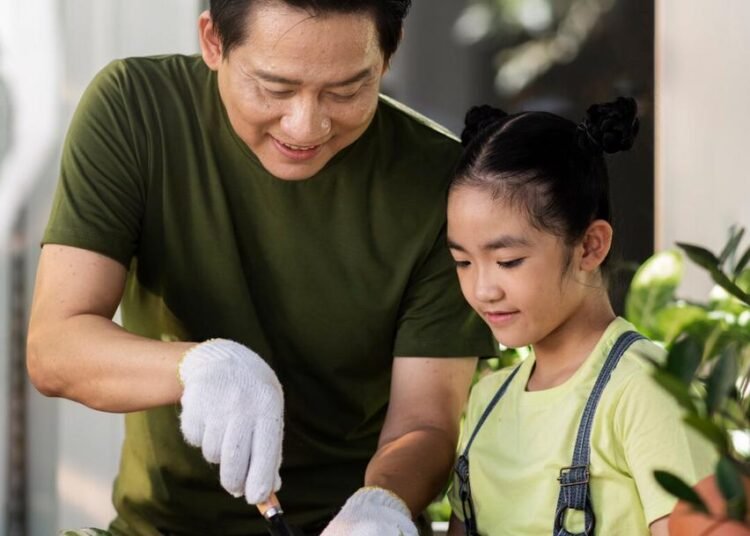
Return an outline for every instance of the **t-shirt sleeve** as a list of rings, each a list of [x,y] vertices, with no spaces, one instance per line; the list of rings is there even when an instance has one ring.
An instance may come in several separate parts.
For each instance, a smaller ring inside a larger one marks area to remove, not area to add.
[[[398,357],[420,356],[431,357],[495,356],[500,350],[486,324],[477,316],[464,299],[459,286],[454,264],[447,247],[444,226],[424,262],[414,274],[404,297],[394,347],[394,355]]]
[[[653,471],[660,470],[667,471],[681,478],[691,486],[712,472],[718,456],[711,444],[686,424],[683,419],[683,411],[669,394],[657,384],[645,369],[642,374],[635,375],[629,380],[615,411],[615,432],[620,438],[626,461],[636,485],[648,523],[670,514],[678,500],[662,488],[655,479]]]
[[[127,267],[137,247],[145,194],[144,189],[145,163],[138,136],[143,136],[134,112],[127,104],[128,81],[124,62],[116,61],[107,66],[96,76],[84,93],[73,116],[63,147],[59,181],[42,243],[68,245],[98,252],[117,260]]]

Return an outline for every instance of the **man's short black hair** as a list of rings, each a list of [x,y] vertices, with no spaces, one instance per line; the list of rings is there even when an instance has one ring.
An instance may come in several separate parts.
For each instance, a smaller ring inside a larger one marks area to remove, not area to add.
[[[314,14],[325,13],[340,13],[344,14],[368,12],[373,15],[379,37],[380,46],[387,62],[396,50],[400,41],[404,21],[411,4],[411,0],[210,0],[210,14],[221,40],[224,55],[226,55],[235,47],[242,44],[246,38],[247,20],[250,9],[255,5],[272,2],[281,2],[293,7],[309,11]]]

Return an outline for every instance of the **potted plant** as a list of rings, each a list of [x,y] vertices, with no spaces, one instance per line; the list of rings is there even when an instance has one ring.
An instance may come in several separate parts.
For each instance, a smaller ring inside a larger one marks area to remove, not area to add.
[[[750,494],[750,304],[750,249],[740,250],[744,229],[732,227],[728,241],[719,255],[697,245],[677,243],[689,260],[708,272],[715,284],[707,299],[700,302],[681,299],[675,295],[683,274],[683,256],[677,251],[660,252],[644,263],[635,274],[627,297],[625,315],[644,334],[655,340],[663,342],[668,350],[667,360],[656,364],[655,378],[686,410],[685,421],[710,441],[718,451],[719,459],[714,475],[691,487],[674,475],[657,471],[655,475],[661,486],[681,500],[670,519],[670,533],[679,535],[716,534],[750,535],[750,519],[748,515],[748,498]]]

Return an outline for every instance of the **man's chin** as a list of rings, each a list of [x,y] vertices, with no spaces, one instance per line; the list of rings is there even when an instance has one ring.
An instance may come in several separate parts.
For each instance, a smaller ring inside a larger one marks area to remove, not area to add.
[[[295,165],[291,166],[288,165],[284,166],[278,166],[266,167],[266,170],[278,179],[288,181],[301,181],[309,179],[313,177],[321,170],[323,166],[301,165]]]

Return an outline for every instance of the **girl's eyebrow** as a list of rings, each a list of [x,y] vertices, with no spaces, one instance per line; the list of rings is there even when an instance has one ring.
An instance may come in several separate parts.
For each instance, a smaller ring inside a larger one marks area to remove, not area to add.
[[[495,239],[482,245],[481,249],[489,251],[506,248],[521,247],[529,246],[530,242],[526,239],[527,238],[509,235],[503,235]],[[449,238],[447,240],[448,248],[460,251],[466,251],[464,247]]]
[[[507,235],[503,235],[481,246],[481,249],[486,250],[494,250],[506,248],[521,247],[529,246],[530,242],[526,238],[517,236]]]
[[[452,249],[465,252],[465,248],[462,247],[462,246],[448,238],[447,241],[447,245],[449,249]]]

